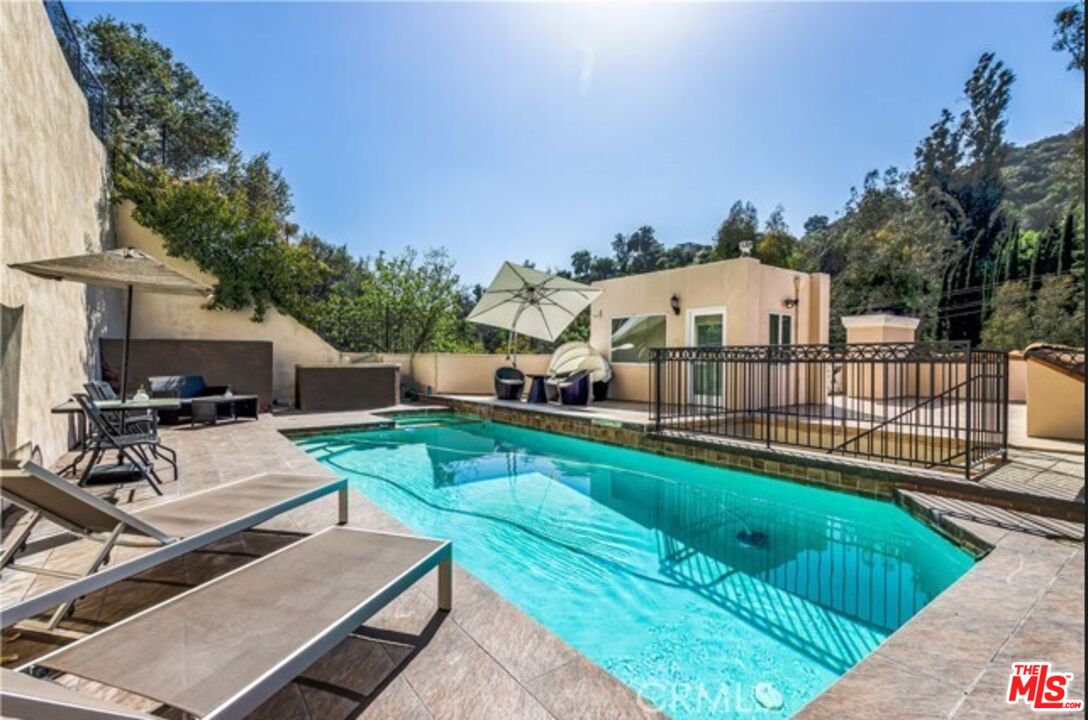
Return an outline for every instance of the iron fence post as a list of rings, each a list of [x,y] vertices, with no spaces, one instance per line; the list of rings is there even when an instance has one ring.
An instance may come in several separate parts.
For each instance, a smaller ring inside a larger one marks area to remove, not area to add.
[[[764,405],[763,409],[764,415],[765,441],[767,447],[770,448],[771,444],[771,416],[770,412],[771,390],[771,371],[772,367],[771,358],[771,346],[767,346],[764,364],[765,383],[764,396]]]
[[[966,431],[965,454],[965,479],[971,480],[972,453],[972,421],[973,399],[973,350],[968,346],[966,353],[966,401],[965,424]]]
[[[663,351],[655,349],[652,351],[654,363],[654,373],[653,377],[654,387],[654,428],[655,432],[660,432],[661,428],[661,367]]]
[[[1002,441],[1002,458],[1003,462],[1008,462],[1009,408],[1009,352],[1003,352],[1002,373],[999,388],[1002,406],[1002,422],[1003,426]]]

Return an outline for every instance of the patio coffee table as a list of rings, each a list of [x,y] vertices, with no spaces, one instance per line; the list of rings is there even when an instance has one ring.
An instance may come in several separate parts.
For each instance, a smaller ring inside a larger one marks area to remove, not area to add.
[[[228,419],[235,421],[243,417],[247,417],[256,420],[258,416],[258,395],[242,395],[237,394],[229,396],[223,395],[196,397],[190,400],[190,427],[198,423],[216,425],[220,419]]]

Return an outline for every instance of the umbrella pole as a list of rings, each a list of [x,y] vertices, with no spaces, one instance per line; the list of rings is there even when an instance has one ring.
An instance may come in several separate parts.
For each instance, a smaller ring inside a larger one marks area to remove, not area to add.
[[[121,389],[121,394],[120,396],[123,403],[127,398],[127,378],[129,358],[132,313],[133,297],[133,286],[128,284],[127,293],[125,330],[123,338],[121,381],[120,385]],[[121,415],[121,422],[123,428],[124,418],[124,411],[122,408]]]

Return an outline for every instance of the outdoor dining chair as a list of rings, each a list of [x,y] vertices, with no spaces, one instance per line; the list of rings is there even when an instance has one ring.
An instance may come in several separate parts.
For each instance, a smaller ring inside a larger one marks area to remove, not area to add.
[[[173,450],[162,445],[157,433],[118,433],[116,427],[108,421],[104,414],[86,394],[77,394],[72,397],[81,408],[90,426],[90,433],[87,441],[90,447],[90,457],[79,480],[79,485],[84,486],[96,476],[102,476],[107,473],[115,477],[124,474],[135,475],[147,481],[157,495],[163,494],[159,487],[162,482],[154,467],[153,457],[162,457],[172,466],[175,480],[178,476],[176,454]],[[112,451],[116,453],[116,461],[111,467],[100,463],[103,456]]]
[[[154,410],[146,410],[144,411],[129,411],[123,414],[125,430],[140,433],[156,432],[157,418]],[[108,382],[100,380],[91,380],[83,385],[92,401],[111,401],[120,399]],[[116,410],[103,413],[116,427],[120,421],[122,414]]]

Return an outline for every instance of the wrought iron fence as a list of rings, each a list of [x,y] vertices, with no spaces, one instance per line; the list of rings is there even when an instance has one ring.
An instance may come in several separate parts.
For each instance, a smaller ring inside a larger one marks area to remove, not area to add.
[[[62,3],[57,0],[42,0],[59,45],[73,75],[87,100],[90,124],[93,131],[103,143],[107,142],[108,125],[107,98],[104,86],[90,69],[85,61],[76,31]]]
[[[1008,425],[1008,356],[1004,352],[974,349],[964,342],[914,343],[658,348],[651,351],[650,406],[654,433],[703,435],[809,448],[832,454],[912,466],[958,471],[969,478],[1006,458]]]

